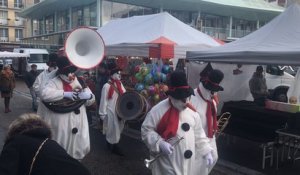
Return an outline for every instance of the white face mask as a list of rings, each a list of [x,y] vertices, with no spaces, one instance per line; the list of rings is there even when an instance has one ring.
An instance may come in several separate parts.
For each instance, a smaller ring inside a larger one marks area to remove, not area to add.
[[[118,72],[115,73],[110,77],[114,80],[121,80],[121,75],[119,70]]]
[[[172,104],[177,110],[181,111],[185,109],[186,109],[187,106],[186,106],[188,102],[188,100],[185,101],[187,102],[184,102],[181,100],[176,99],[170,96],[169,97],[169,98]]]

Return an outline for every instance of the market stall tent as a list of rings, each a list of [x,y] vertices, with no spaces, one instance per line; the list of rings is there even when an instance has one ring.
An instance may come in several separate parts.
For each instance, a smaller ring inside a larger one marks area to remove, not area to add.
[[[290,65],[300,65],[300,3],[297,2],[292,4],[282,13],[260,29],[242,38],[230,43],[228,43],[222,46],[214,48],[197,51],[187,51],[187,59],[210,62],[232,63],[255,64],[267,64]]]
[[[103,38],[106,45],[106,55],[125,56],[143,56],[161,58],[186,58],[186,50],[196,50],[218,46],[222,45],[211,37],[193,28],[177,19],[166,12],[163,13],[125,18],[113,20],[97,30]]]

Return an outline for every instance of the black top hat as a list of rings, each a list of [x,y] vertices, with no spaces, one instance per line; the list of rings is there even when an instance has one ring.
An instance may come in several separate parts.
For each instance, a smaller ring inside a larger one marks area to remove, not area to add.
[[[58,70],[58,74],[63,74],[68,75],[70,73],[74,73],[77,69],[77,67],[76,67],[70,63],[70,62],[68,58],[64,56],[59,56],[61,57],[58,57],[56,62],[57,64]]]
[[[189,86],[187,82],[186,75],[184,72],[180,71],[175,71],[171,73],[167,83],[169,88],[169,89],[166,93],[166,94],[171,96],[176,99],[183,99],[188,97],[192,95],[194,95],[194,93],[193,89]]]
[[[205,80],[208,76],[209,72],[211,72],[213,69],[211,65],[211,63],[208,63],[206,67],[200,72],[200,81],[201,81]]]
[[[46,64],[50,67],[55,67],[56,66],[57,54],[56,53],[53,53],[49,54],[49,59],[47,63]]]
[[[116,63],[113,61],[108,63],[107,64],[107,68],[109,72],[109,75],[112,75],[120,71],[121,71],[121,69],[117,67]]]
[[[218,92],[218,91],[222,91],[224,90],[222,86],[219,85],[219,83],[223,80],[224,76],[223,72],[217,69],[213,69],[215,70],[210,71],[208,74],[207,78],[202,81],[203,86],[207,89],[211,91]]]

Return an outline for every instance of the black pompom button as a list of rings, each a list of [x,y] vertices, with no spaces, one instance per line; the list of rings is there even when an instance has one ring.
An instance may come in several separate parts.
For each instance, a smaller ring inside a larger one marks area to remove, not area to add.
[[[184,156],[186,159],[190,159],[192,157],[193,153],[191,150],[187,150],[184,152]]]
[[[80,109],[76,109],[75,108],[74,113],[78,115],[79,113],[80,115]]]
[[[183,123],[181,126],[182,130],[187,132],[188,131],[190,130],[190,125],[187,123]]]
[[[78,130],[76,127],[72,129],[72,133],[75,134],[79,131]]]

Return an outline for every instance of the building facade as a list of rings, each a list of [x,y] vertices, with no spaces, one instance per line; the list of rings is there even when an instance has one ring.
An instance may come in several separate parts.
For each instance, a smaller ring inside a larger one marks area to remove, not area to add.
[[[51,51],[55,51],[59,48],[63,46],[66,34],[78,26],[88,26],[96,28],[105,24],[109,21],[113,19],[131,17],[131,16],[152,14],[166,11],[182,21],[213,37],[226,41],[230,41],[244,36],[256,30],[282,12],[283,8],[273,3],[269,3],[262,0],[253,0],[249,4],[249,0],[238,0],[234,3],[229,3],[224,0],[191,0],[187,1],[179,0],[153,0],[151,4],[146,0],[132,1],[134,0],[50,0],[38,1],[34,0],[35,4],[31,7],[23,10],[20,15],[27,19],[25,35],[21,43],[25,46],[32,47],[46,48]]]
[[[25,37],[24,36],[25,20],[18,15],[21,11],[26,5],[33,4],[33,0],[32,1],[28,0],[25,3],[24,0],[0,0],[0,51],[4,51],[7,50],[9,51],[16,47],[20,44],[20,40]]]

